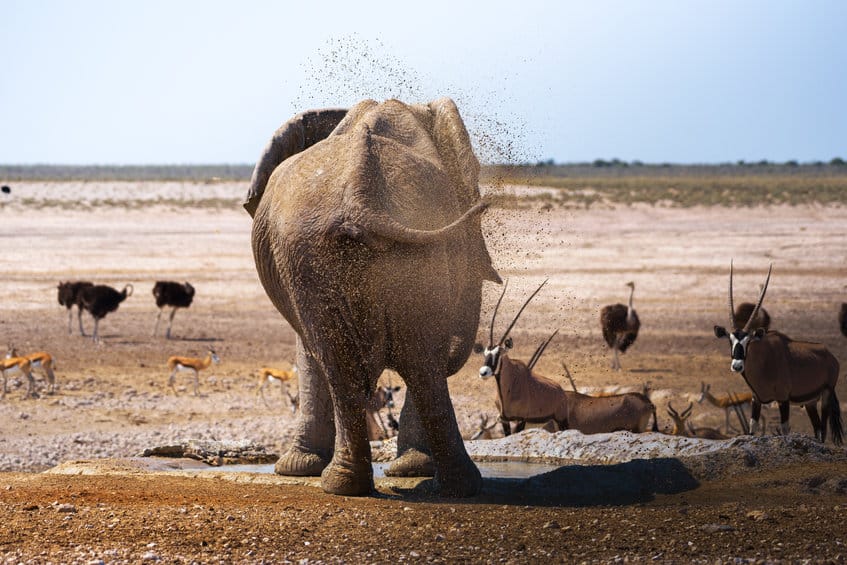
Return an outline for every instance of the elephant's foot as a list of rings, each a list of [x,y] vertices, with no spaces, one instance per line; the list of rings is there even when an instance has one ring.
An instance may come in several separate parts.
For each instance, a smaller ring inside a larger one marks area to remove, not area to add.
[[[483,483],[480,471],[472,461],[468,458],[464,458],[464,460],[455,465],[451,465],[439,468],[435,478],[438,490],[442,496],[459,498],[476,496],[481,491]]]
[[[324,458],[314,452],[301,451],[291,447],[276,463],[274,470],[276,474],[292,476],[319,476],[329,463],[328,458]]]
[[[429,455],[415,449],[410,448],[397,457],[385,471],[385,475],[391,477],[431,477],[435,475],[435,466],[433,458]]]
[[[350,496],[365,496],[371,494],[374,490],[373,472],[370,464],[353,468],[333,462],[321,472],[321,485],[324,491],[331,494]]]

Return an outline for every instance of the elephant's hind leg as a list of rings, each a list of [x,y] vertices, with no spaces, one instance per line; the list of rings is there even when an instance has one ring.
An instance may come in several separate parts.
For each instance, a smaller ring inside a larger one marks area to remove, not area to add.
[[[435,463],[435,479],[442,496],[465,497],[477,495],[482,487],[482,479],[479,471],[468,455],[460,435],[452,404],[450,400],[446,378],[437,372],[436,375],[418,375],[406,379],[408,394],[412,396],[417,407]]]
[[[417,408],[411,395],[407,395],[400,417],[400,427],[397,442],[397,457],[385,471],[386,476],[397,477],[430,477],[435,475],[435,465],[426,438],[426,434],[420,420]]]
[[[306,353],[299,336],[297,342],[297,357],[299,396],[299,418],[292,446],[280,457],[275,466],[275,473],[282,475],[297,476],[320,476],[332,457],[335,434],[334,416],[328,387],[325,378],[315,360]]]
[[[366,412],[365,406],[366,392],[376,380],[380,371],[369,371],[365,360],[336,357],[332,352],[323,351],[322,361],[332,397],[336,428],[334,451],[332,460],[322,473],[322,488],[328,493],[351,496],[359,496],[371,494],[374,490],[372,462],[370,446],[367,437]],[[344,351],[349,355],[349,348]]]

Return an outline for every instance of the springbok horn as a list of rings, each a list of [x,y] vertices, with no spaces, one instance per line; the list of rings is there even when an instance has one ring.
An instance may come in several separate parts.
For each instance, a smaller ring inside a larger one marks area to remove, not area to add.
[[[682,414],[682,418],[687,418],[690,414],[693,407],[693,403],[690,402],[688,407],[684,410]]]
[[[752,313],[746,323],[742,331],[746,332],[749,331],[750,327],[757,315],[763,301],[768,285],[772,270],[772,264],[770,264],[768,273],[763,287],[760,293],[758,301]]]
[[[679,417],[679,415],[670,402],[668,403],[668,407],[667,409],[668,413],[674,417]]]
[[[545,285],[549,279],[545,279],[541,284],[529,297],[522,306],[513,320],[501,338],[498,345],[502,345],[503,344],[525,308],[534,297]]]
[[[492,317],[490,326],[489,339],[489,348],[493,348],[494,344],[494,325],[496,317],[499,307],[506,292],[508,284],[508,278],[504,283],[502,292],[497,301]]]
[[[729,280],[728,303],[729,311],[730,331],[735,330],[735,318],[733,300],[733,263],[731,259]]]

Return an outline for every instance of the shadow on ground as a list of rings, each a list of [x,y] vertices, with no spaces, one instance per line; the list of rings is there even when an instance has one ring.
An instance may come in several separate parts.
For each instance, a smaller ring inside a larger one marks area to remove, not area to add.
[[[695,489],[700,484],[679,460],[672,458],[658,458],[637,460],[613,465],[571,465],[528,478],[519,479],[503,478],[485,478],[482,493],[476,497],[462,500],[463,503],[582,507],[591,506],[617,506],[652,501],[657,494],[675,494]],[[430,497],[435,495],[435,481],[430,479],[422,482],[412,489],[393,488],[394,492],[402,496],[419,496]],[[441,499],[446,502],[456,499]]]

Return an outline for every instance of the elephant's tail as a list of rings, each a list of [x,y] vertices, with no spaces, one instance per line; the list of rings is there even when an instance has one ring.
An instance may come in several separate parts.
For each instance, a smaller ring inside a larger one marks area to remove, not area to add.
[[[422,245],[441,242],[452,235],[456,231],[465,227],[467,223],[477,217],[488,208],[489,202],[482,201],[472,207],[456,220],[444,227],[432,230],[424,230],[412,228],[403,225],[386,213],[369,210],[361,215],[356,221],[346,221],[337,226],[335,230],[336,235],[349,237],[372,245],[374,238],[400,243],[416,245]]]

